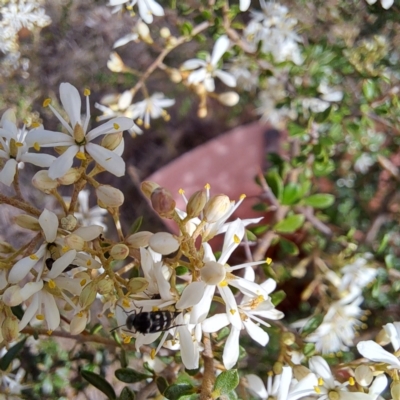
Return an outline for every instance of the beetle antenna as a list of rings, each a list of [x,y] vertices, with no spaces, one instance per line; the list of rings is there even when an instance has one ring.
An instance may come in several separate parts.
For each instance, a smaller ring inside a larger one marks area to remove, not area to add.
[[[110,329],[110,333],[111,333],[122,327],[126,326],[126,324],[125,324],[118,326],[114,328],[111,330]]]

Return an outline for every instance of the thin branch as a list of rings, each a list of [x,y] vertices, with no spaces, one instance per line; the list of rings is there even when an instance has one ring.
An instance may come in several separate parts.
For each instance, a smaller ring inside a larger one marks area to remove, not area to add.
[[[211,393],[214,385],[215,377],[213,355],[210,337],[209,333],[203,333],[203,339],[204,349],[203,353],[204,369],[203,380],[201,388],[200,400],[207,400],[212,399]]]
[[[41,215],[41,211],[35,207],[23,201],[13,198],[8,197],[2,194],[0,194],[0,204],[7,204],[26,212],[29,214],[36,216],[40,216]]]

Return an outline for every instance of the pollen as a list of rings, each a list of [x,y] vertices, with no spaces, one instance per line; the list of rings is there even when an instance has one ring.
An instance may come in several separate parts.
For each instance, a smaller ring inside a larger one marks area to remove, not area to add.
[[[265,261],[267,265],[270,265],[272,263],[272,259],[269,257],[267,257]]]
[[[85,160],[87,159],[84,153],[83,152],[79,152],[76,154],[76,158],[80,160]]]
[[[350,377],[348,381],[350,386],[354,386],[355,384],[355,379],[352,377]]]
[[[156,350],[153,348],[151,351],[151,355],[150,353],[151,359],[155,359],[156,354]]]
[[[55,284],[54,280],[50,279],[48,282],[48,284],[50,288],[51,289],[57,288],[56,287],[56,282]]]
[[[33,148],[37,151],[40,151],[40,146],[38,142],[36,142],[33,144]]]
[[[140,118],[139,117],[136,121],[137,125],[142,126],[143,124],[143,120]]]
[[[236,244],[240,243],[240,238],[235,234],[233,238],[233,239]]]
[[[324,382],[323,378],[319,377],[321,378],[318,378],[318,385],[321,386],[325,383]]]
[[[37,122],[34,122],[29,126],[32,128],[37,128],[41,125]]]
[[[320,394],[321,392],[320,388],[318,386],[314,386],[314,389],[317,394]]]
[[[43,103],[43,107],[47,107],[51,104],[51,100],[52,99],[49,98],[45,99]]]
[[[180,188],[182,189],[179,189],[178,193],[181,195],[183,195],[185,193],[184,189]]]
[[[50,330],[47,330],[48,337],[49,336],[51,336],[53,332],[53,331],[49,329]]]
[[[45,319],[44,315],[42,314],[37,314],[36,317],[37,320],[42,321]]]
[[[23,143],[19,142],[16,142],[16,147],[23,147]]]
[[[37,255],[35,254],[33,254],[28,257],[33,260],[38,260],[39,259]]]
[[[80,286],[83,287],[86,283],[86,279],[82,279],[80,282]]]
[[[211,187],[209,183],[208,182],[205,186],[204,185],[205,189],[209,190]]]
[[[77,312],[77,316],[81,318],[83,317],[83,314],[81,310],[78,314]]]
[[[159,311],[159,308],[155,306],[153,307],[152,308],[153,313],[154,312]]]
[[[123,299],[122,303],[123,307],[128,308],[130,307],[130,303],[129,300],[125,299]]]
[[[123,343],[128,344],[131,342],[132,337],[127,335],[126,335],[123,340]]]
[[[62,252],[65,253],[71,249],[67,246],[63,246],[62,248]]]
[[[93,265],[92,264],[92,260],[90,259],[89,259],[86,261],[86,265],[89,266]]]
[[[84,96],[88,96],[92,93],[91,92],[89,88],[85,88],[84,91]]]
[[[226,280],[224,280],[220,282],[218,286],[224,287],[228,286],[228,284]]]
[[[246,194],[241,194],[239,198],[241,199],[239,200],[242,200],[246,198],[247,197]]]

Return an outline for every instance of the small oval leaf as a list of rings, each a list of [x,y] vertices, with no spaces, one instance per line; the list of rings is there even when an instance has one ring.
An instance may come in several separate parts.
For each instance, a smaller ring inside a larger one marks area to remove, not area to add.
[[[164,377],[158,376],[156,379],[156,384],[159,391],[162,395],[165,392],[168,387],[168,383],[166,379]]]
[[[121,381],[125,383],[135,383],[150,378],[152,378],[152,375],[140,373],[133,369],[129,368],[120,368],[115,371],[115,376]]]
[[[6,354],[0,359],[0,370],[5,371],[16,357],[18,353],[22,350],[26,341],[26,338],[16,344],[8,350]]]
[[[226,394],[232,391],[238,386],[239,382],[239,376],[237,372],[237,370],[229,370],[221,373],[217,378],[214,386],[213,397],[215,399],[214,395],[219,396],[223,394]]]
[[[304,215],[298,214],[296,214],[288,217],[278,222],[273,228],[277,233],[292,233],[299,229],[303,224],[305,220],[305,219]]]
[[[82,377],[99,390],[105,394],[108,398],[109,399],[114,400],[117,398],[114,390],[110,383],[106,381],[103,377],[93,372],[85,370],[82,370],[80,373]]]
[[[177,400],[181,398],[182,396],[189,395],[193,393],[193,386],[188,384],[173,384],[167,388],[163,394],[163,396],[170,400]]]
[[[305,336],[315,331],[321,324],[323,320],[324,316],[323,314],[318,314],[314,316],[307,321],[302,330],[302,336]]]
[[[121,392],[118,400],[133,400],[135,399],[135,395],[133,391],[127,387],[124,387]]]
[[[303,200],[304,204],[312,207],[315,208],[321,209],[326,208],[330,206],[334,203],[335,199],[335,198],[332,194],[328,194],[324,193],[326,194],[315,194],[308,197]]]

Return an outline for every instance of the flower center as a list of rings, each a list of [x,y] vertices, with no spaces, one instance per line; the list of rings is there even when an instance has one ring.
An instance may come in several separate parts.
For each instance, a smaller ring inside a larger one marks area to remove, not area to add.
[[[74,128],[73,136],[77,145],[81,146],[86,144],[85,133],[83,129],[80,124],[77,123]]]

